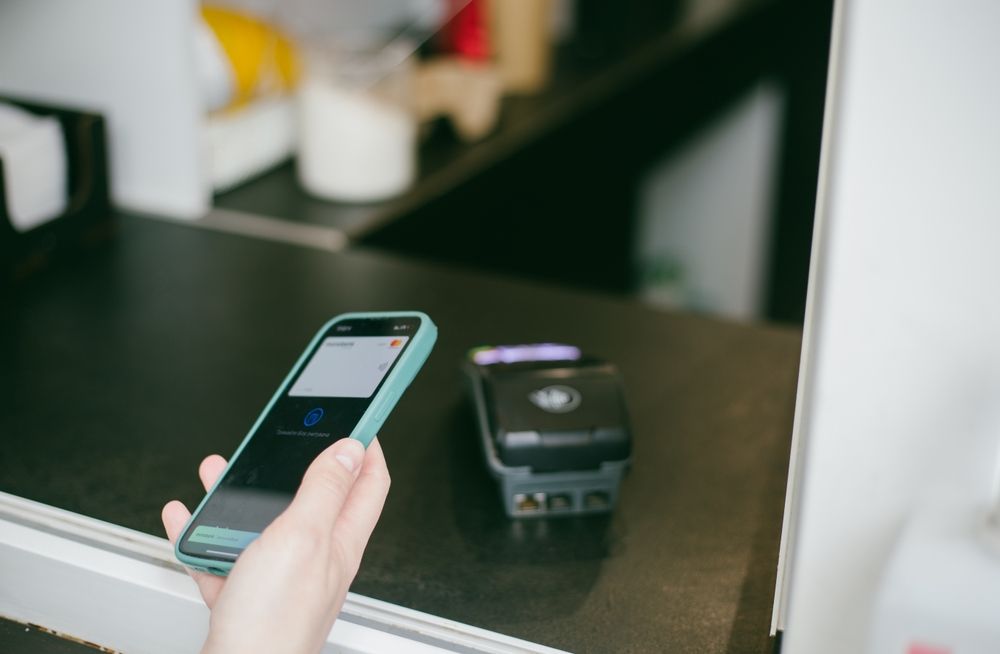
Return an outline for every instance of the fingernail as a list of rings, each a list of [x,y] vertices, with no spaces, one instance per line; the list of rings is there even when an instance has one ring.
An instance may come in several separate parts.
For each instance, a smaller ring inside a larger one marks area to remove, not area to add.
[[[337,453],[335,457],[344,467],[348,472],[352,472],[357,468],[364,453],[364,449],[360,442],[350,439],[346,439],[348,442],[341,446],[342,451]]]

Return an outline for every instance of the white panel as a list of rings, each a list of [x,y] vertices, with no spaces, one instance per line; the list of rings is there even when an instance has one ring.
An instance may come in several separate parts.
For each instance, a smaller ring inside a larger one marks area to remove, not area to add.
[[[697,309],[745,320],[757,318],[762,314],[769,248],[777,139],[781,110],[781,95],[773,85],[761,85],[681,150],[654,167],[639,184],[639,216],[635,247],[647,267],[656,263],[678,266],[680,278],[670,285],[650,279],[643,294],[655,303]]]
[[[170,544],[159,538],[0,492],[0,617],[36,624],[64,635],[102,645],[115,651],[157,654],[197,652],[207,633],[209,615],[193,582],[175,560]],[[560,654],[560,651],[349,592],[338,618],[322,651],[331,654],[432,654],[438,652],[467,652],[471,654]]]
[[[800,485],[783,652],[817,654],[862,651],[868,630],[873,596],[904,516],[944,489],[971,505],[984,503],[994,490],[1000,429],[1000,307],[996,286],[1000,278],[1000,38],[1000,4],[989,0],[848,0],[843,3],[838,57],[831,81],[834,99],[828,112],[817,233],[822,240],[816,249],[799,402]]]
[[[17,1],[0,3],[0,93],[58,104],[63,103],[92,109],[107,116],[114,201],[122,206],[176,216],[195,217],[207,211],[210,199],[209,181],[202,133],[204,118],[197,86],[193,45],[196,2],[192,0],[87,0],[46,0],[42,2]]]

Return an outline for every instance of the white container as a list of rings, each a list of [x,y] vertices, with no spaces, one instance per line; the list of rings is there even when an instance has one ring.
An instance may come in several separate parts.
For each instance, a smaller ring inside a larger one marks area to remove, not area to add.
[[[404,192],[414,181],[416,174],[417,121],[410,102],[411,65],[408,56],[412,49],[402,44],[376,49],[361,47],[343,47],[309,51],[306,59],[305,74],[299,89],[299,138],[298,175],[300,182],[309,193],[325,199],[352,202],[370,202],[386,199]]]

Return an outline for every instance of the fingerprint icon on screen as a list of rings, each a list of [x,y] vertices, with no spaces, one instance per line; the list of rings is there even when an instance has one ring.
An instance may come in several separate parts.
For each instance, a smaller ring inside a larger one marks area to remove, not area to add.
[[[304,418],[303,423],[305,427],[311,427],[315,425],[323,418],[324,412],[322,408],[317,407],[308,412]]]

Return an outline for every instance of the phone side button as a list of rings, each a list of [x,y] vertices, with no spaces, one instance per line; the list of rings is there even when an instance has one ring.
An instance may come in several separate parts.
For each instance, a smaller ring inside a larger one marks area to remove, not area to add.
[[[388,393],[378,409],[375,416],[376,423],[382,423],[394,406],[399,396],[397,391],[393,390]]]

